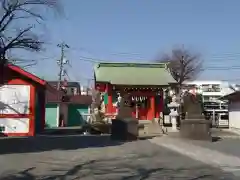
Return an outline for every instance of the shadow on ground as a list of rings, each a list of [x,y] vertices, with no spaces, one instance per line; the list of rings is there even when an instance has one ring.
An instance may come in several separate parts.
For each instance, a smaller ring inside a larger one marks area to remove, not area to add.
[[[222,138],[217,136],[213,136],[212,138],[212,142],[217,142],[222,140]]]
[[[196,166],[185,168],[179,168],[157,167],[153,168],[149,167],[145,164],[134,164],[129,162],[141,158],[154,158],[152,157],[135,157],[133,158],[128,158],[127,162],[121,158],[116,158],[104,160],[94,160],[88,161],[84,163],[76,165],[66,170],[66,168],[51,169],[48,174],[38,176],[33,174],[37,169],[34,167],[19,172],[4,176],[3,174],[0,178],[0,180],[34,180],[38,179],[45,180],[53,180],[82,179],[80,180],[89,179],[100,179],[129,180],[140,180],[163,179],[169,179],[206,180],[221,179],[223,178],[227,180],[234,180],[235,177],[229,174],[225,174],[224,177],[220,173],[212,172],[207,166]],[[111,163],[114,162],[114,166],[113,167]]]
[[[20,137],[12,138],[8,137],[4,138],[0,138],[0,154],[20,153],[39,152],[57,150],[75,150],[81,148],[93,148],[111,146],[116,146],[121,144],[124,142],[113,141],[111,140],[109,135],[67,135],[61,136],[45,135],[47,136],[25,137]]]

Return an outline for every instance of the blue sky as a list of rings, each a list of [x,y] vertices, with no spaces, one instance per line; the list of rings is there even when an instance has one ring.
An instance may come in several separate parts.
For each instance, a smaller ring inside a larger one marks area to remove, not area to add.
[[[63,18],[50,16],[45,27],[39,30],[49,43],[46,47],[46,51],[41,53],[40,58],[47,58],[39,62],[37,66],[30,68],[29,70],[46,79],[54,79],[57,74],[57,69],[56,61],[60,56],[60,49],[55,46],[59,43],[66,42],[70,47],[65,54],[71,63],[71,67],[67,67],[70,79],[80,81],[86,84],[86,79],[92,77],[92,69],[93,63],[82,61],[86,57],[111,61],[123,61],[148,62],[153,60],[159,55],[170,51],[173,47],[182,46],[201,54],[205,67],[227,67],[240,66],[240,13],[239,9],[240,5],[240,1],[236,0],[227,1],[225,0],[203,0],[199,1],[187,0],[167,0],[163,1],[157,0],[71,0],[62,0],[65,11],[65,15]],[[227,70],[206,70],[200,75],[199,79],[240,81],[240,77],[239,73],[240,69],[229,69]]]

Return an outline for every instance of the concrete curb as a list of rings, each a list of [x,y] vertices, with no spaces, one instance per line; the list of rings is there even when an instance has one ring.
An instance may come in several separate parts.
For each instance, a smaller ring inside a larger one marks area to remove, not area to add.
[[[218,130],[220,129],[214,130],[213,128],[212,132],[212,136],[214,137],[218,137],[224,139],[240,139],[240,131],[229,129],[222,129]],[[174,138],[180,138],[179,134],[179,130],[178,132],[174,132],[168,131],[170,132],[163,133],[164,138],[165,137]]]
[[[231,135],[227,136],[228,135],[224,136],[217,136],[223,139],[240,139],[240,136],[236,135],[238,136]]]
[[[225,136],[215,136],[222,139],[240,139],[240,136],[230,136],[232,135],[228,136],[227,135]],[[166,134],[161,135],[164,137],[173,138],[180,138],[180,137],[168,135]]]
[[[222,131],[233,133],[237,134],[236,135],[240,136],[240,131],[239,130],[231,129],[222,129]]]
[[[217,135],[219,136],[214,136],[212,137],[217,137],[223,139],[240,139],[240,136],[238,135]],[[177,135],[171,134],[162,134],[163,137],[174,138],[181,138]]]

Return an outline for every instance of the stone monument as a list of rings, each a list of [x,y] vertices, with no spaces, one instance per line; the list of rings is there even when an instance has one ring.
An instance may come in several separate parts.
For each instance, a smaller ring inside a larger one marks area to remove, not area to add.
[[[101,97],[101,93],[98,91],[93,91],[92,94],[92,101],[90,115],[89,120],[85,126],[84,125],[84,129],[86,129],[86,132],[92,134],[109,134],[110,132],[110,124],[105,120],[104,115],[104,111],[102,111],[102,107],[103,101]]]
[[[178,111],[180,104],[176,102],[176,97],[177,96],[173,95],[172,100],[172,102],[168,104],[168,106],[170,109],[170,111],[169,116],[171,117],[172,131],[174,132],[178,131],[177,126],[177,119],[179,115]]]
[[[181,137],[189,139],[198,140],[212,140],[210,128],[210,121],[206,120],[203,114],[202,109],[202,105],[198,98],[194,95],[188,92],[186,92],[183,97],[183,110],[185,113],[185,119],[181,120],[180,133]]]
[[[125,94],[121,99],[119,110],[115,120],[114,118],[112,121],[111,136],[112,139],[117,140],[137,140],[138,136],[138,121],[137,119],[132,117],[132,113],[134,105],[132,102],[132,101],[129,94]]]

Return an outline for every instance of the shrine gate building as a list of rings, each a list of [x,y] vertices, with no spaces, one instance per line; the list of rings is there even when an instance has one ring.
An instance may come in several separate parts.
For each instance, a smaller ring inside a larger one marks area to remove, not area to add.
[[[137,63],[100,63],[95,66],[94,70],[95,88],[104,94],[104,101],[106,109],[106,114],[116,114],[117,110],[116,105],[119,97],[125,93],[129,93],[136,105],[136,108],[133,109],[133,116],[137,117],[140,120],[152,120],[155,118],[159,118],[160,114],[163,110],[163,88],[169,87],[171,85],[176,83],[169,71],[166,64],[162,63],[147,64]]]

